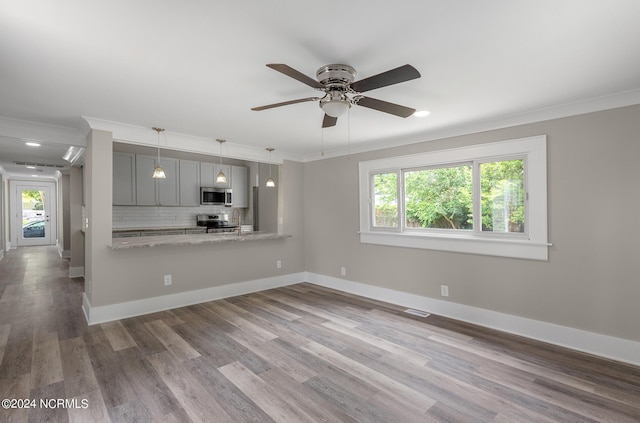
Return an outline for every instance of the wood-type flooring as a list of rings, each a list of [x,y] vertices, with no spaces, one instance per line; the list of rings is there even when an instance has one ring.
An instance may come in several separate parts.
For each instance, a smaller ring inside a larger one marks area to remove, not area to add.
[[[640,422],[640,368],[615,362],[432,315],[420,318],[406,313],[402,308],[305,283],[88,327],[81,310],[83,279],[68,279],[68,263],[51,247],[27,247],[9,251],[0,263],[0,399],[10,399],[9,409],[0,409],[0,422],[295,422]]]

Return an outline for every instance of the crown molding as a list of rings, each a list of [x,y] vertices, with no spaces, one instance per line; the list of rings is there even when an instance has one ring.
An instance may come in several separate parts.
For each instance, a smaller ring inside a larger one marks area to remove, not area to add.
[[[519,113],[458,125],[440,128],[383,141],[358,145],[325,151],[323,155],[319,153],[303,156],[302,161],[307,162],[342,156],[379,150],[464,135],[550,120],[640,104],[640,89],[637,89],[590,99]]]

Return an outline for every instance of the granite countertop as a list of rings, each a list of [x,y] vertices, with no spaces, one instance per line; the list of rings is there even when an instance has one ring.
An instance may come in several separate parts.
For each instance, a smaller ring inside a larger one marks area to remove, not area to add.
[[[291,237],[291,235],[272,233],[266,233],[254,232],[240,235],[236,233],[214,234],[200,234],[178,235],[156,236],[144,236],[129,238],[113,238],[110,248],[115,250],[146,247],[165,246],[196,245],[221,243],[230,242],[263,240],[276,239],[283,239]]]

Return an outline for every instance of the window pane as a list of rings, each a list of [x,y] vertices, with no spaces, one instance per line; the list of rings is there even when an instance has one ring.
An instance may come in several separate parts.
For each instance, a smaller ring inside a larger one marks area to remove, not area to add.
[[[404,172],[405,192],[406,226],[411,227],[451,229],[462,229],[466,230],[473,229],[472,180],[472,169],[470,165],[410,171]]]
[[[482,231],[514,233],[524,233],[525,220],[524,183],[524,160],[511,160],[498,162],[480,163],[482,210]]]
[[[397,195],[398,191],[397,178],[397,173],[382,173],[373,175],[374,195],[374,227],[383,227],[398,228],[398,200]]]
[[[23,238],[45,238],[45,211],[44,213],[45,196],[43,191],[31,190],[22,190],[22,224]]]

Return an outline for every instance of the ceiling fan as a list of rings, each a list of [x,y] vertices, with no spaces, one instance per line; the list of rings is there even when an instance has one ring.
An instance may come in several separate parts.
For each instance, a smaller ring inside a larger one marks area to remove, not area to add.
[[[354,104],[405,118],[413,114],[415,109],[361,95],[360,93],[418,78],[422,75],[412,66],[408,64],[355,82],[356,71],[353,67],[342,64],[332,64],[323,66],[317,70],[316,75],[317,81],[285,64],[267,64],[266,66],[284,74],[324,93],[323,97],[309,97],[261,106],[250,110],[259,111],[282,106],[312,101],[318,101],[325,114],[322,124],[323,128],[335,126],[337,122],[337,118],[346,112]]]

